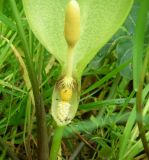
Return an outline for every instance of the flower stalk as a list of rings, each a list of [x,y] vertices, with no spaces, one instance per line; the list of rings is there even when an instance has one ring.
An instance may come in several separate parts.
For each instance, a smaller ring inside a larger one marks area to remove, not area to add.
[[[78,2],[75,0],[70,0],[66,7],[65,18],[64,33],[65,39],[67,43],[68,48],[67,51],[67,58],[64,70],[64,73],[62,77],[57,81],[54,92],[53,93],[53,103],[51,111],[52,109],[52,114],[58,126],[62,126],[67,124],[70,123],[75,114],[76,110],[73,110],[73,107],[77,108],[78,102],[78,92],[77,94],[78,89],[77,80],[76,80],[74,75],[73,74],[74,51],[74,49],[80,37],[80,8]],[[58,99],[58,101],[54,103],[55,100]],[[70,113],[74,112],[72,115]]]

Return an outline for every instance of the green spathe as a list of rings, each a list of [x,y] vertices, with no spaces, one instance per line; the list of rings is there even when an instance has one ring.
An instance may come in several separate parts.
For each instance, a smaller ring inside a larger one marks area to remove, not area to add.
[[[95,56],[97,52],[112,36],[118,29],[122,24],[127,16],[133,4],[133,0],[78,0],[80,6],[81,14],[81,34],[80,39],[75,48],[74,54],[75,58],[74,63],[74,69],[77,73],[80,77],[84,69],[91,59]],[[67,59],[67,44],[64,35],[65,10],[68,0],[23,0],[24,8],[27,18],[31,28],[35,35],[38,39],[45,47],[49,52],[55,56],[62,65],[64,65],[64,63]]]
[[[80,22],[81,20],[80,29],[80,35],[79,39],[73,49],[72,66],[72,70],[73,76],[77,83],[76,87],[73,93],[70,107],[65,103],[60,103],[56,100],[60,98],[60,92],[56,85],[52,97],[52,114],[58,125],[65,125],[69,123],[75,115],[77,110],[79,101],[80,83],[81,75],[83,71],[86,66],[96,54],[100,48],[104,46],[104,45],[112,36],[119,28],[122,24],[127,16],[133,4],[133,0],[78,0],[80,8]],[[65,23],[65,13],[66,7],[69,1],[67,0],[23,0],[24,7],[28,22],[31,28],[35,35],[38,39],[51,54],[53,54],[60,63],[63,69],[63,72],[60,78],[66,75],[67,71],[67,64],[68,56],[67,52],[69,48],[65,39],[64,29]],[[60,107],[65,104],[67,107],[67,111],[71,113],[63,114],[62,109],[63,108],[59,108],[63,116],[68,115],[69,116],[65,123],[61,123],[57,117],[56,113],[58,105]]]

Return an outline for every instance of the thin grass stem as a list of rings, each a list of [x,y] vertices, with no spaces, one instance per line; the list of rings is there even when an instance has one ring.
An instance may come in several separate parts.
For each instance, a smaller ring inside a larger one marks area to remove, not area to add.
[[[147,15],[149,8],[149,1],[147,0],[143,0],[141,1],[140,2],[140,9],[139,9],[137,22],[135,35],[134,46],[133,64],[134,70],[133,74],[134,73],[133,77],[134,81],[134,88],[137,92],[136,101],[136,106],[137,122],[139,130],[139,134],[145,151],[148,158],[149,160],[149,149],[147,141],[145,134],[145,130],[143,125],[142,102],[142,93],[144,81],[145,74],[148,62],[149,56],[149,50],[148,48],[147,53],[144,60],[144,64],[142,66],[143,61],[143,57],[144,43],[145,31],[147,20]]]
[[[143,117],[142,102],[142,93],[144,81],[145,73],[147,66],[149,58],[149,47],[148,50],[144,60],[144,64],[143,67],[142,72],[139,83],[140,84],[138,89],[136,101],[137,116],[137,120],[139,131],[140,137],[144,147],[144,149],[147,155],[147,156],[149,160],[149,149],[147,141],[145,134],[145,132],[143,124]]]
[[[149,6],[149,1],[147,0],[141,0],[140,3],[140,8],[138,12],[138,16],[136,24],[136,28],[134,38],[133,56],[133,82],[134,90],[137,91],[139,86],[140,77],[142,69],[143,59],[144,43],[145,32],[147,19],[147,14]]]

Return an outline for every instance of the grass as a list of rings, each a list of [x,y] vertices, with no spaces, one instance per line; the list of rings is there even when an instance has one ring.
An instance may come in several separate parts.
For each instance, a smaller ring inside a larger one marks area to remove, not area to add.
[[[148,121],[149,117],[149,70],[145,61],[144,57],[149,55],[147,54],[149,32],[144,29],[143,33],[139,26],[135,31],[137,21],[139,4],[139,0],[135,2],[132,10],[124,25],[120,29],[97,55],[88,66],[85,70],[82,79],[82,86],[80,104],[77,114],[72,123],[64,128],[55,130],[56,126],[51,116],[50,111],[52,91],[61,70],[60,66],[57,62],[43,47],[34,36],[28,25],[24,15],[21,1],[17,1],[18,14],[13,0],[5,3],[1,0],[0,1],[0,29],[1,33],[0,42],[0,160],[11,159],[18,159],[22,160],[29,159],[37,159],[37,152],[40,157],[49,156],[50,152],[47,145],[51,146],[56,145],[51,149],[52,155],[54,151],[59,153],[64,159],[75,160],[83,159],[98,160],[109,159],[113,160],[134,159],[136,160],[147,159],[145,146],[147,146],[149,141],[149,125]],[[142,76],[141,89],[136,92],[136,87],[133,87],[133,81],[138,86],[138,74],[133,71],[138,69],[140,63],[146,64],[146,67],[142,67]],[[140,58],[135,58],[136,53],[132,46],[140,46],[139,40],[142,44],[141,48],[145,51],[142,55],[142,62]],[[43,113],[43,119],[39,117],[38,112],[43,104],[45,109],[45,118]],[[140,122],[142,133],[137,125],[137,115],[141,113],[142,118]],[[134,44],[134,35],[138,33],[144,35],[143,39],[138,38]],[[40,155],[39,152],[43,147],[49,150]],[[61,136],[62,140],[61,147],[62,155],[59,150]],[[132,68],[132,56],[134,60],[135,69]],[[142,105],[141,111],[135,108]],[[39,100],[44,101],[37,107]],[[54,133],[54,143],[51,144]],[[142,100],[138,102],[139,97],[142,97]],[[44,139],[45,143],[38,140]],[[37,133],[37,126],[40,126]],[[32,93],[31,86],[34,88]],[[142,140],[143,136],[146,141]],[[41,147],[39,144],[45,145]],[[49,131],[45,132],[46,128]],[[48,133],[48,135],[43,134]]]

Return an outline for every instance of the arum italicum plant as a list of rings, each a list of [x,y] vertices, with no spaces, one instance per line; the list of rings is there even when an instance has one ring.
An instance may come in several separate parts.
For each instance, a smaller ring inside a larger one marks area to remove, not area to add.
[[[75,115],[78,107],[79,101],[81,83],[81,76],[84,69],[96,54],[101,47],[106,43],[119,28],[122,24],[127,16],[130,10],[133,3],[133,0],[68,0],[23,0],[24,9],[26,14],[27,19],[33,32],[38,39],[49,52],[54,55],[59,62],[62,68],[61,74],[55,85],[52,98],[52,102],[51,111],[52,115],[58,126],[66,125],[71,122]]]

